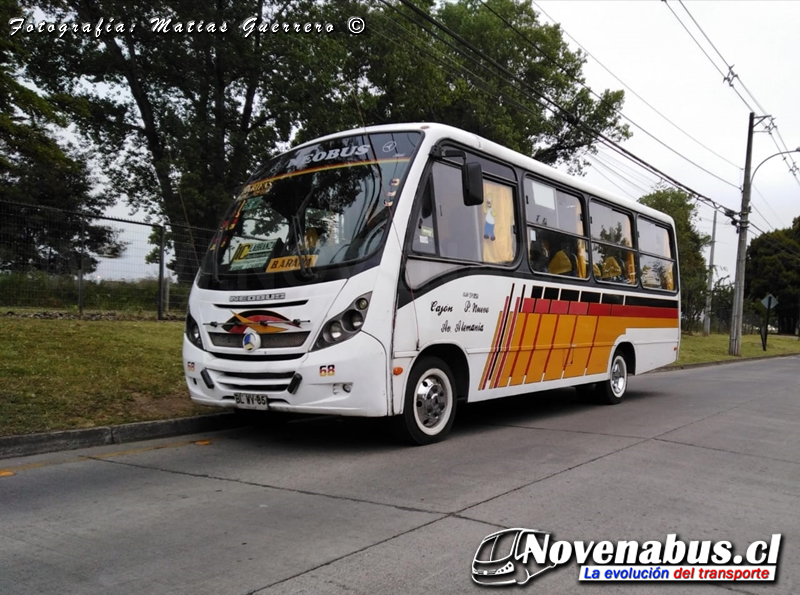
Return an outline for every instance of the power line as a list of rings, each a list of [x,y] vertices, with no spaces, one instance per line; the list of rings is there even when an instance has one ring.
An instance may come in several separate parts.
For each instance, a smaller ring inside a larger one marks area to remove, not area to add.
[[[568,37],[581,49],[625,88],[652,110],[676,129],[700,146],[727,163],[741,171],[741,167],[718,153],[690,134],[647,101],[632,88],[623,81],[607,67],[572,35],[570,35],[562,26],[562,32]],[[532,0],[532,4],[553,23],[560,24],[552,17],[538,4]]]
[[[622,192],[627,195],[634,200],[638,200],[636,197],[615,182],[601,171],[600,169],[596,168],[595,172],[617,188]],[[595,165],[601,166],[610,172],[615,173],[607,166],[598,161]]]
[[[603,155],[608,160],[614,163],[618,167],[629,175],[633,176],[639,183],[650,188],[654,187],[658,183],[658,179],[649,178],[640,168],[638,169],[630,165],[624,160],[619,159],[612,153],[605,151],[605,147],[601,145],[598,149],[598,155]]]
[[[728,216],[733,216],[733,212],[708,197],[703,195],[665,173],[646,161],[616,143],[606,135],[581,121],[573,114],[557,102],[544,95],[518,76],[510,71],[457,33],[418,7],[409,0],[399,0],[403,5],[460,43],[506,76],[506,83],[511,78],[524,86],[531,93],[545,103],[567,123],[583,130],[596,137],[598,141],[639,164],[666,181],[690,194],[694,198],[719,210]],[[485,68],[479,61],[472,56],[468,56],[471,60]],[[384,0],[379,0],[385,4],[390,5]]]
[[[647,194],[650,190],[643,188],[640,184],[633,180],[621,171],[620,165],[609,162],[611,161],[608,156],[603,156],[596,154],[591,157],[598,162],[596,163],[602,165],[607,169],[626,182],[641,193],[642,195]]]
[[[681,6],[726,66],[728,73],[723,73],[694,36],[669,5],[666,0],[664,0],[665,4],[705,55],[723,77],[723,81],[727,82],[751,112],[756,112],[733,85],[736,79],[759,109],[761,114],[767,114],[767,111],[745,84],[743,80],[733,71],[733,67],[722,55],[682,1],[678,0]],[[779,151],[789,151],[774,122],[775,118],[771,116],[765,116],[769,121],[766,129]],[[791,161],[792,164],[789,171],[800,186],[800,178],[797,177],[798,167],[793,158],[784,156],[784,162]],[[781,144],[772,135],[773,129],[776,133]]]
[[[547,53],[543,51],[541,47],[530,39],[504,17],[498,13],[483,0],[478,1],[527,43],[532,46],[567,76],[571,80],[584,87],[593,95],[602,101],[602,97],[589,87],[581,80],[573,76],[554,58]],[[715,174],[687,157],[667,144],[619,110],[615,109],[614,112],[632,124],[658,143],[685,161],[724,183],[737,189],[738,186]]]
[[[749,105],[747,101],[738,91],[734,86],[733,82],[738,76],[733,73],[732,67],[725,63],[728,69],[728,73],[723,72],[716,63],[706,51],[685,24],[678,16],[665,0],[665,4],[676,19],[710,62],[723,78],[723,82],[727,82],[743,103],[747,106],[750,111],[755,112],[756,110]]]

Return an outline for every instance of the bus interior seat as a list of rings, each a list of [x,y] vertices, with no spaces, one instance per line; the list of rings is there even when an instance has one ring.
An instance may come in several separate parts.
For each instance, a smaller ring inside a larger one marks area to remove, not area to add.
[[[607,256],[604,260],[602,266],[602,280],[618,280],[622,275],[623,270],[616,258],[612,256]]]
[[[548,272],[552,274],[564,275],[573,274],[576,272],[576,267],[577,263],[574,264],[569,255],[563,250],[559,250],[553,257],[548,264]]]

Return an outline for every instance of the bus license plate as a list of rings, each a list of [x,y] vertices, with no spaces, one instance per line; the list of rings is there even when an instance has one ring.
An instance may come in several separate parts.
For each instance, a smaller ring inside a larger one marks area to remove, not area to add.
[[[237,407],[245,409],[267,410],[269,408],[267,396],[263,395],[247,393],[234,393],[235,402]]]

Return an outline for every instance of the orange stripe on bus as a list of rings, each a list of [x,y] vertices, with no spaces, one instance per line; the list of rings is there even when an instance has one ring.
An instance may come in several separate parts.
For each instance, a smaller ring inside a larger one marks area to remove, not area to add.
[[[577,316],[573,315],[563,314],[559,316],[552,349],[545,373],[545,380],[549,380],[560,379],[562,375],[567,362],[567,358],[576,322]]]
[[[540,382],[542,378],[552,344],[553,338],[558,317],[556,314],[543,314],[540,319],[539,330],[534,349],[526,374],[525,383]]]
[[[526,315],[525,331],[522,338],[521,349],[514,367],[511,381],[511,385],[518,385],[523,383],[525,379],[525,375],[528,368],[535,344],[541,315],[532,313]]]

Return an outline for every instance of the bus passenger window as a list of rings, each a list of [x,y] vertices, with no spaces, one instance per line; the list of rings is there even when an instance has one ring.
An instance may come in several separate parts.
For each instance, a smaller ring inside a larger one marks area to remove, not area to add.
[[[566,234],[562,234],[554,231],[529,228],[529,256],[532,268],[536,272],[581,278],[587,278],[585,241]]]
[[[638,285],[638,275],[636,263],[636,254],[633,249],[633,221],[631,215],[592,199],[590,206],[590,215],[591,223],[593,272],[595,279],[607,282]]]
[[[641,216],[637,220],[639,240],[641,276],[643,287],[650,289],[659,289],[671,291],[675,291],[674,269],[674,257],[670,240],[671,232],[662,225],[658,225]]]
[[[588,278],[588,259],[587,244],[584,238],[583,205],[580,198],[534,180],[525,179],[525,197],[529,230],[529,257],[532,270],[536,272],[584,279]]]

